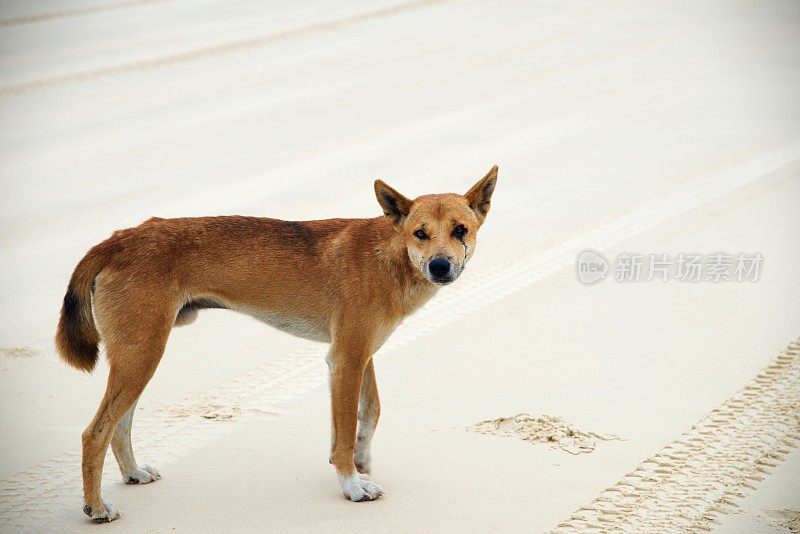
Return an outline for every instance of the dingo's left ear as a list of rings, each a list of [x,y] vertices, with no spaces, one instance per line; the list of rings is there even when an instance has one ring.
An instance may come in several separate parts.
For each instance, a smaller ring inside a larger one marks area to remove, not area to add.
[[[464,195],[473,211],[475,212],[480,222],[482,223],[489,211],[491,198],[496,185],[498,170],[498,166],[494,165],[484,177],[480,180]]]
[[[412,201],[398,192],[381,180],[375,180],[374,186],[376,197],[383,210],[385,215],[391,222],[397,226],[401,225],[410,211]]]

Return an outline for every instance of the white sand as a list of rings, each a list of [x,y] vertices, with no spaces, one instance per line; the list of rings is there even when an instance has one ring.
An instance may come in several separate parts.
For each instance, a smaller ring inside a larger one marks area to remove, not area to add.
[[[174,331],[162,364],[140,403],[133,435],[139,461],[157,466],[164,477],[152,486],[124,487],[109,453],[103,494],[121,509],[122,519],[100,529],[137,532],[401,530],[546,531],[570,519],[568,530],[604,515],[589,504],[736,393],[800,334],[797,230],[800,226],[800,47],[800,7],[796,2],[574,3],[373,2],[370,6],[317,1],[265,7],[259,2],[97,0],[93,4],[5,2],[0,7],[0,250],[2,288],[0,332],[0,528],[60,532],[93,528],[80,510],[79,437],[101,397],[106,369],[82,376],[57,360],[51,340],[66,280],[85,250],[115,230],[157,216],[239,213],[298,219],[379,214],[370,183],[379,176],[407,194],[465,189],[494,162],[501,166],[499,187],[475,257],[463,277],[399,330],[376,359],[384,413],[374,443],[374,477],[388,495],[369,505],[344,502],[327,459],[329,423],[322,345],[309,344],[227,311],[205,311],[195,325]],[[724,531],[773,527],[758,514],[797,509],[797,428],[734,418],[721,427],[747,429],[703,452],[744,451],[722,481],[701,470],[683,508],[673,494],[649,518],[678,529],[719,517]],[[577,283],[571,262],[584,246],[604,253],[759,252],[765,257],[761,278],[757,283]],[[561,417],[579,430],[620,437],[579,456],[539,443],[466,431],[470,425],[520,413]],[[710,510],[755,464],[756,437],[765,431],[780,433],[767,444],[791,451],[743,491],[742,515]],[[659,477],[686,475],[676,462],[647,485],[625,489],[633,503],[645,501],[672,487]],[[789,382],[782,399],[800,403],[800,387]],[[623,511],[629,526],[647,515],[634,507]],[[623,509],[613,501],[609,518]]]

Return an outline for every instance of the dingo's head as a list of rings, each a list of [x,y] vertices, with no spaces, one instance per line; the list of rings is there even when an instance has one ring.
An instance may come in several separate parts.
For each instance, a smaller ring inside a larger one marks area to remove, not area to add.
[[[375,181],[376,196],[387,218],[404,237],[409,257],[412,263],[429,280],[438,285],[447,285],[459,276],[474,252],[477,232],[489,211],[491,197],[496,185],[498,168],[496,165],[464,195],[450,193],[426,195],[410,200],[380,180]]]

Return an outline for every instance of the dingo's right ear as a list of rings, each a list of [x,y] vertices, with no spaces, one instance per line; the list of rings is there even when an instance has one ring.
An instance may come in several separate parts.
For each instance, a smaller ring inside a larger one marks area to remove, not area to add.
[[[385,215],[391,222],[397,226],[402,225],[411,208],[412,201],[401,194],[381,180],[379,179],[374,181],[374,186],[376,197],[383,210]]]

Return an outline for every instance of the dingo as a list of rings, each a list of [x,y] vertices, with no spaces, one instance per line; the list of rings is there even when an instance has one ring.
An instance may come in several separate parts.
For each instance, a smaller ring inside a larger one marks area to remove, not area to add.
[[[488,212],[499,169],[495,166],[465,194],[428,194],[411,201],[380,180],[374,182],[375,195],[386,216],[368,219],[337,219],[296,222],[238,216],[165,219],[153,218],[136,227],[119,231],[90,250],[77,266],[66,290],[55,340],[60,355],[69,365],[90,372],[97,362],[99,341],[104,342],[110,367],[107,389],[95,416],[82,435],[83,449],[82,466],[85,513],[98,523],[112,521],[119,515],[111,503],[101,498],[100,485],[105,454],[110,443],[126,484],[152,483],[161,476],[153,468],[136,464],[131,445],[131,426],[137,400],[157,368],[172,326],[192,323],[201,308],[224,308],[243,312],[291,334],[332,344],[327,358],[330,374],[332,414],[332,441],[330,457],[345,497],[353,501],[370,501],[382,495],[381,487],[358,474],[370,472],[370,444],[379,416],[379,399],[371,357],[403,319],[431,298],[438,288],[456,280],[475,250],[477,232]]]

